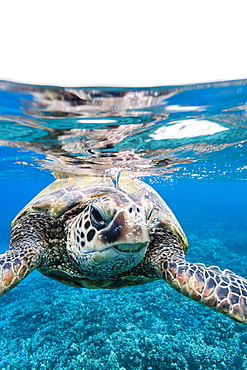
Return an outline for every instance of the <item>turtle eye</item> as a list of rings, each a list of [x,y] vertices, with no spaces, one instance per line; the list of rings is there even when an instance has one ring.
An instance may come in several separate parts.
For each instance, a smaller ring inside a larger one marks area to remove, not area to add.
[[[99,230],[105,227],[105,221],[102,216],[99,210],[97,209],[93,206],[91,206],[91,218],[92,222],[97,229]]]

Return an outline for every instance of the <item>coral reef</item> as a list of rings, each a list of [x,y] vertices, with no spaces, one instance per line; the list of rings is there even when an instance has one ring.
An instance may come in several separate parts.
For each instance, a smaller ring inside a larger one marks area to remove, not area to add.
[[[34,272],[17,287],[0,299],[0,370],[7,370],[51,370],[97,370],[101,369],[116,370],[200,369],[234,370],[247,368],[247,328],[188,299],[176,292],[162,281],[152,283],[142,286],[117,290],[92,290],[71,288],[60,284]],[[247,276],[247,257],[241,257],[227,247],[228,240],[218,238],[216,233],[217,225],[210,231],[204,225],[197,236],[192,223],[188,221],[189,237],[192,246],[187,258],[230,268],[236,265],[238,273]]]

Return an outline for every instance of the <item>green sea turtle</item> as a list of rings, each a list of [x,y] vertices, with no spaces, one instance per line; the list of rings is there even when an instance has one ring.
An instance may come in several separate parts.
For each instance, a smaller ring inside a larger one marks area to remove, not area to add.
[[[228,270],[222,271],[216,266],[207,267],[200,263],[189,263],[184,259],[188,246],[187,240],[176,218],[161,197],[148,185],[133,177],[127,172],[122,172],[116,183],[108,176],[92,176],[58,179],[38,194],[12,221],[10,249],[0,256],[0,295],[4,294],[14,287],[31,272],[36,269],[47,276],[70,286],[90,288],[118,288],[147,283],[162,278],[182,294],[219,311],[240,322],[247,323],[247,280]]]

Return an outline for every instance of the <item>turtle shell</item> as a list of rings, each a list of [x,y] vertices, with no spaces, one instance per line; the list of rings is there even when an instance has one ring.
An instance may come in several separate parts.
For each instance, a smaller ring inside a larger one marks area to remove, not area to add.
[[[86,204],[92,199],[100,197],[112,191],[121,190],[131,196],[133,200],[139,202],[141,197],[141,202],[146,209],[153,209],[148,221],[150,229],[161,228],[166,228],[173,231],[181,240],[186,251],[188,247],[188,243],[185,235],[180,225],[175,216],[164,201],[152,187],[134,177],[128,171],[123,171],[117,179],[116,186],[109,176],[88,175],[83,177],[73,177],[58,179],[43,190],[26,205],[16,216],[11,225],[12,226],[23,216],[28,213],[35,212],[45,212],[56,218],[60,217],[64,213],[76,205],[82,204]]]
[[[57,218],[65,212],[77,204],[86,204],[90,199],[98,197],[107,193],[109,193],[109,187],[114,189],[114,184],[111,178],[106,176],[96,176],[75,177],[71,178],[59,179],[50,184],[49,186],[44,189],[27,204],[17,215],[12,222],[11,227],[24,215],[31,212],[46,212],[55,218]]]

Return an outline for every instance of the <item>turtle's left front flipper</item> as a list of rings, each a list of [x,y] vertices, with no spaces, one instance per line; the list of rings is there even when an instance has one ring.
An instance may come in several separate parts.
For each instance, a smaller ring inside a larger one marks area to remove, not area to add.
[[[241,323],[247,324],[247,280],[235,274],[229,270],[221,270],[215,266],[211,266],[207,267],[203,264],[199,263],[190,263],[182,259],[164,258],[162,262],[160,260],[159,269],[162,278],[164,279],[175,289],[186,296],[196,301],[212,308],[224,314]]]

